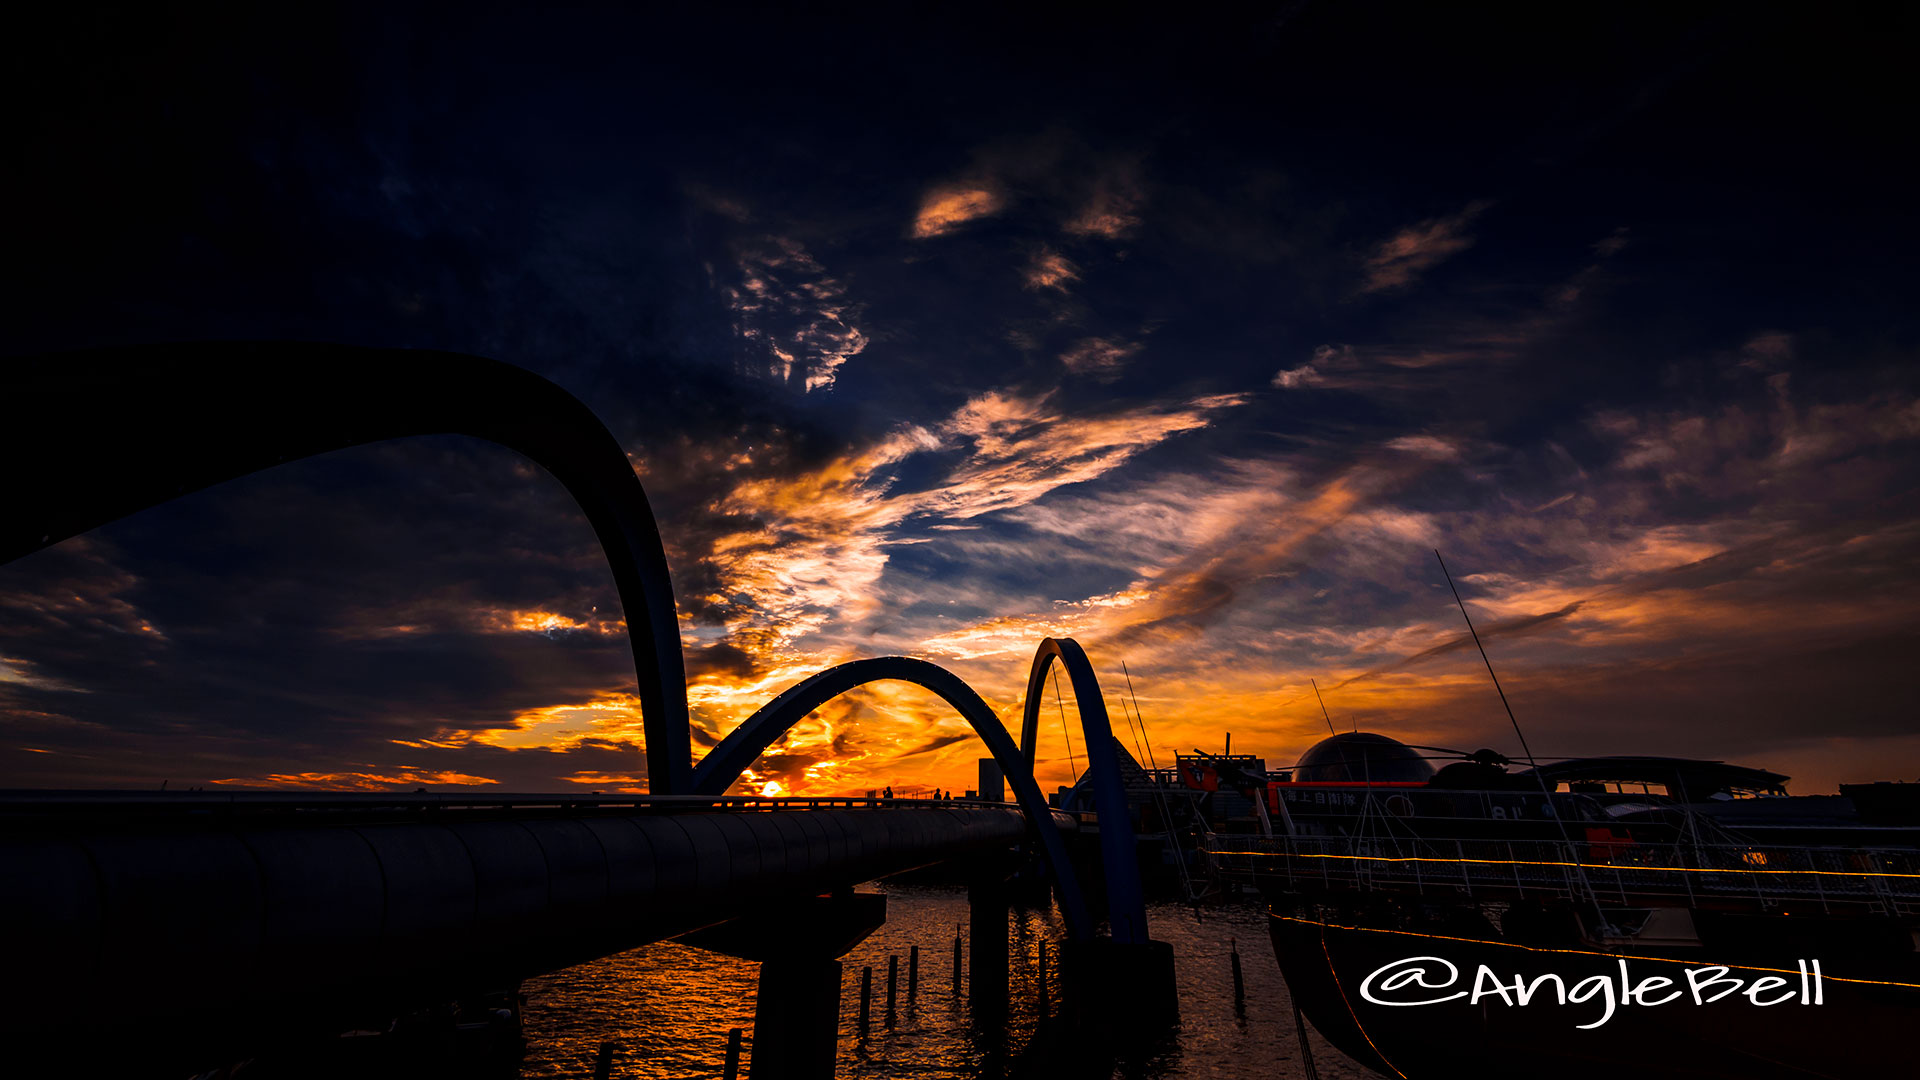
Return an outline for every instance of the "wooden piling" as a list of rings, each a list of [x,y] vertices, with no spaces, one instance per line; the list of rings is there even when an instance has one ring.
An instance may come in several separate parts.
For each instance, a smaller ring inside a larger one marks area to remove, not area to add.
[[[1245,995],[1241,961],[1240,957],[1237,951],[1237,940],[1230,938],[1230,961],[1234,992],[1235,1012],[1244,1013],[1245,1007]]]
[[[956,996],[960,993],[962,981],[962,934],[957,926],[953,944],[952,979],[952,991]]]
[[[872,978],[873,970],[871,966],[864,966],[862,974],[859,1019],[859,1033],[863,1038],[869,1031],[872,991]]]
[[[742,1049],[743,1028],[734,1028],[730,1030],[726,1053],[724,1073],[724,1080],[737,1080],[739,1063]]]
[[[598,1048],[598,1053],[593,1073],[593,1080],[609,1080],[611,1072],[612,1056],[616,1045],[610,1041],[603,1041]]]
[[[910,946],[907,993],[908,1008],[912,1009],[916,1000],[919,966],[919,945]]]

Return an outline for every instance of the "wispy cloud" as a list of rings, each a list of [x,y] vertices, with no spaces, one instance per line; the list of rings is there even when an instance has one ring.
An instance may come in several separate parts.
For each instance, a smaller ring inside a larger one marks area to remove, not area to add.
[[[800,242],[785,237],[765,236],[741,243],[735,253],[737,280],[723,287],[738,338],[748,347],[748,359],[776,381],[807,393],[832,388],[841,366],[866,348],[869,339],[854,322],[859,307],[848,298],[843,282],[829,275]]]
[[[392,772],[327,772],[271,773],[259,776],[218,779],[210,783],[236,787],[253,787],[326,791],[389,791],[414,787],[468,787],[498,784],[494,779],[448,771],[402,770]]]
[[[1092,480],[1123,464],[1137,454],[1173,436],[1209,426],[1218,412],[1245,403],[1245,395],[1219,394],[1166,403],[1152,403],[1090,415],[1072,416],[1062,409],[1052,391],[1035,396],[992,392],[969,401],[942,426],[943,435],[972,449],[941,491],[924,498],[924,509],[958,521],[1029,504],[1060,487]]]
[[[1113,338],[1091,337],[1079,341],[1061,355],[1061,361],[1070,373],[1105,379],[1116,378],[1128,359],[1140,350],[1140,344]]]
[[[1528,299],[1485,303],[1468,313],[1425,314],[1389,340],[1362,343],[1330,342],[1316,346],[1306,361],[1279,369],[1268,382],[1272,388],[1290,391],[1325,389],[1407,399],[1460,390],[1460,369],[1474,368],[1484,372],[1524,363],[1582,316],[1582,296],[1606,279],[1605,258],[1620,248],[1602,245],[1600,258],[1586,262],[1563,279],[1543,289],[1528,289]]]
[[[1401,288],[1410,285],[1428,270],[1473,245],[1475,239],[1466,231],[1476,218],[1492,205],[1487,201],[1475,201],[1454,214],[1426,220],[1402,230],[1378,246],[1365,262],[1366,277],[1360,292],[1369,293]]]
[[[1063,536],[1099,536],[1103,554],[1113,562],[1142,569],[1125,589],[1022,616],[1001,616],[930,639],[926,647],[944,655],[968,659],[1028,652],[1040,636],[1072,635],[1091,643],[1151,650],[1190,639],[1245,598],[1243,591],[1277,575],[1304,558],[1310,542],[1428,466],[1432,455],[1388,452],[1342,471],[1316,485],[1277,462],[1235,462],[1204,476],[1173,475],[1123,494],[1087,496],[1023,510],[1020,519],[1033,528]]]
[[[38,690],[65,693],[87,693],[86,688],[41,673],[33,662],[24,658],[0,656],[0,685],[8,684]]]
[[[1481,642],[1528,632],[1574,615],[1586,601],[1573,601],[1553,611],[1482,623],[1474,627],[1474,633],[1462,632],[1448,639],[1390,663],[1348,677],[1326,688],[1328,692],[1341,690],[1359,682],[1416,665],[1424,661],[1475,645],[1475,633]]]

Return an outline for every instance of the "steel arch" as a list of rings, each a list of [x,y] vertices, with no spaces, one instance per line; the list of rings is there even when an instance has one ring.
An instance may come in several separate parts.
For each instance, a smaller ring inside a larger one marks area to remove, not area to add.
[[[908,657],[890,656],[852,661],[817,673],[791,687],[758,710],[705,755],[693,772],[692,794],[721,795],[764,750],[801,719],[832,698],[867,683],[890,680],[911,682],[933,692],[953,706],[971,725],[999,764],[1021,807],[1041,840],[1043,853],[1053,873],[1071,938],[1089,940],[1094,933],[1091,916],[1051,811],[1018,747],[989,706],[962,679],[936,664]]]
[[[1101,851],[1108,893],[1109,918],[1113,940],[1122,943],[1143,943],[1149,940],[1135,841],[1125,794],[1114,752],[1115,741],[1097,677],[1085,652],[1072,638],[1044,638],[1039,645],[1031,667],[1023,709],[1021,752],[1026,769],[1031,772],[1036,759],[1039,707],[1049,669],[1057,657],[1068,672],[1077,703],[1100,830]]]
[[[685,792],[691,769],[684,663],[665,552],[647,498],[623,449],[590,409],[557,384],[506,363],[455,353],[286,342],[223,342],[126,347],[8,360],[6,403],[0,407],[0,458],[32,465],[13,474],[0,517],[0,562],[6,562],[171,498],[292,460],[391,438],[454,433],[496,442],[526,456],[558,479],[587,516],[609,561],[627,623],[643,717],[651,791],[664,795]],[[294,409],[269,395],[294,381],[289,375],[305,375]]]

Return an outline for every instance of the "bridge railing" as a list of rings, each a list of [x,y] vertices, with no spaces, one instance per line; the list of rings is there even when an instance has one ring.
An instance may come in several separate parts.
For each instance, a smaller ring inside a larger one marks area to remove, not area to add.
[[[1565,872],[1579,867],[1598,896],[1626,903],[1659,900],[1866,904],[1884,910],[1920,910],[1920,854],[1913,850],[1742,844],[1636,844],[1600,841],[1570,845],[1553,840],[1424,837],[1400,847],[1383,838],[1309,836],[1271,839],[1211,834],[1202,854],[1217,873],[1241,880],[1283,882],[1292,889],[1330,888],[1384,890],[1412,893],[1575,893],[1576,887]]]
[[[713,811],[734,812],[765,812],[817,809],[928,809],[985,808],[1020,810],[1017,803],[964,798],[947,799],[851,796],[785,796],[514,793],[228,791],[98,791],[0,790],[0,818],[38,812],[177,809],[182,811],[241,810],[366,810],[392,808],[535,809],[586,809],[597,808],[665,812]]]

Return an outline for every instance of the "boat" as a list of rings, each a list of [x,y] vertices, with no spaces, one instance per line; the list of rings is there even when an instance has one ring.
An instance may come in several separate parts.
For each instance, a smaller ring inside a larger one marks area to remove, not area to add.
[[[1489,749],[1469,753],[1411,746],[1380,734],[1350,731],[1319,741],[1285,772],[1223,767],[1185,783],[1225,783],[1261,805],[1256,830],[1207,829],[1201,839],[1205,875],[1257,888],[1267,900],[1272,943],[1295,1004],[1334,1046],[1384,1077],[1435,1077],[1833,1077],[1906,1075],[1913,1067],[1906,1031],[1920,1007],[1920,784],[1851,785],[1838,796],[1790,796],[1785,775],[1724,762],[1649,756],[1579,758],[1523,768]]]

